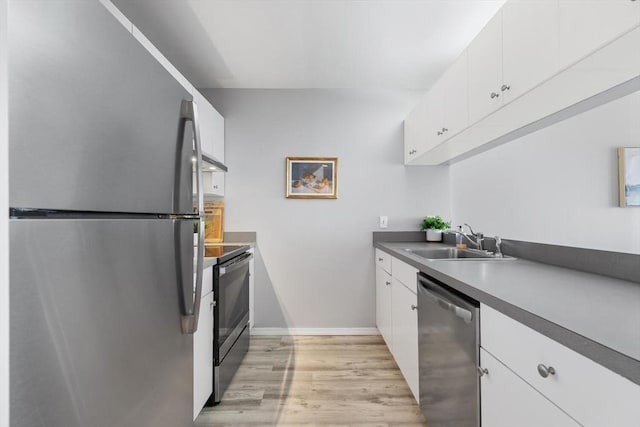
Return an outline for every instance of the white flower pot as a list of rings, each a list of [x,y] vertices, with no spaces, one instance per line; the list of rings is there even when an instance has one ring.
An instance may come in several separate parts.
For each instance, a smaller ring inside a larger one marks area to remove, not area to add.
[[[427,229],[426,232],[426,241],[433,242],[441,242],[442,240],[443,234],[442,230]]]

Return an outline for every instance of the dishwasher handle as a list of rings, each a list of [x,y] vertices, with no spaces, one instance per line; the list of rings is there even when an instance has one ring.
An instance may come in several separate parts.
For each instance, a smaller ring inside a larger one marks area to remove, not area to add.
[[[446,292],[442,287],[422,276],[418,276],[418,280],[423,289],[422,294],[430,299],[444,309],[452,312],[456,316],[462,319],[466,323],[471,323],[473,320],[473,312],[463,307],[461,307],[447,298]]]

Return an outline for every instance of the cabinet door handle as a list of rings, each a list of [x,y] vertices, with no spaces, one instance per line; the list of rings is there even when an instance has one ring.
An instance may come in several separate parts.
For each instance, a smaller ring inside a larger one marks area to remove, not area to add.
[[[510,85],[503,84],[501,87],[501,91],[503,92],[509,90],[510,90]]]
[[[543,364],[539,364],[537,367],[538,372],[541,377],[546,378],[550,375],[555,375],[556,372],[554,368],[551,366],[548,367]]]
[[[443,127],[442,130],[442,132],[443,134],[448,131],[448,129]]]
[[[496,98],[500,96],[499,94],[495,92],[491,92],[490,96],[492,100],[493,99]]]
[[[387,281],[384,283],[388,286],[391,285],[391,282]]]
[[[418,307],[417,306],[412,304],[411,306],[411,310],[417,310]]]
[[[214,189],[218,189],[218,185],[214,185],[213,187]]]
[[[482,377],[489,374],[489,372],[487,368],[483,368],[478,366],[477,369],[478,374],[481,378]]]
[[[379,257],[378,260],[378,261],[382,262],[384,259]]]
[[[441,136],[443,133],[444,132],[438,131],[437,132],[437,136]]]

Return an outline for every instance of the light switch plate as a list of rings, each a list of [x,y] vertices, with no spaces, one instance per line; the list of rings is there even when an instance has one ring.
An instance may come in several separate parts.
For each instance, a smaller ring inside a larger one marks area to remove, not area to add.
[[[379,228],[387,228],[388,226],[388,217],[386,216],[380,216],[379,219]]]

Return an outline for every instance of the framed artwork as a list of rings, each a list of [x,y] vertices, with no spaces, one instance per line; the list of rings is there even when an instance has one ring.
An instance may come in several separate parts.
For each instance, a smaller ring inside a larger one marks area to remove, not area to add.
[[[286,157],[286,198],[311,199],[337,199],[338,179],[337,173],[338,161],[336,157]]]
[[[619,183],[620,207],[640,207],[640,147],[620,147],[618,150],[619,172]]]

